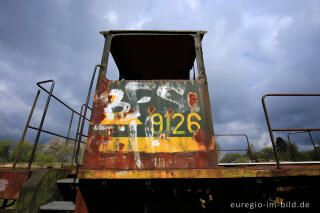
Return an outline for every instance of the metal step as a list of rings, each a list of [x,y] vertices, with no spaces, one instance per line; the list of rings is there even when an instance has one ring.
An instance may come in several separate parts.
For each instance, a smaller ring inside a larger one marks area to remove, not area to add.
[[[65,179],[57,180],[57,183],[69,184],[73,184],[74,182],[74,178],[67,178]],[[79,179],[77,178],[75,181],[76,185],[77,184],[79,183]]]
[[[75,206],[74,202],[70,201],[53,201],[53,202],[45,204],[41,206],[40,205],[40,210],[44,210],[59,211],[73,211],[75,210]]]

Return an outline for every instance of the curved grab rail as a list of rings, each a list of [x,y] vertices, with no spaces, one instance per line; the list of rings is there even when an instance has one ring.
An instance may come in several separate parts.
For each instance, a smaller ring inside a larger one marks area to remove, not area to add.
[[[46,115],[49,105],[50,101],[53,91],[55,85],[55,81],[53,80],[45,80],[47,81],[42,81],[37,83],[38,86],[45,83],[50,83],[51,81],[51,86],[48,98],[47,99],[46,103],[42,116],[38,129],[37,135],[34,143],[33,150],[32,150],[30,159],[28,164],[27,171],[29,173],[30,173],[31,165],[34,159],[35,155],[35,154],[39,140],[41,132]]]
[[[249,152],[249,156],[250,160],[253,160],[252,152],[248,137],[246,134],[214,134],[214,136],[242,136],[246,137],[247,144],[248,148],[246,149],[230,149],[216,150],[219,151],[247,151]]]

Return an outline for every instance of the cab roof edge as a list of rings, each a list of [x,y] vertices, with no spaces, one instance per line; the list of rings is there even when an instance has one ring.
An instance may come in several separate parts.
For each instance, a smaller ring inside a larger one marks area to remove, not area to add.
[[[129,33],[136,34],[152,34],[196,34],[198,33],[203,35],[207,33],[207,31],[196,30],[194,31],[189,31],[171,30],[173,31],[165,30],[112,30],[108,31],[102,31],[99,33],[105,36],[111,34],[131,34]]]

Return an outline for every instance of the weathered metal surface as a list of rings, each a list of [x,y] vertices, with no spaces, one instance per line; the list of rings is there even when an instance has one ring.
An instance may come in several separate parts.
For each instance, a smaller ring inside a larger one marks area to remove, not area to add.
[[[17,202],[16,211],[18,213],[35,213],[39,212],[39,207],[42,205],[55,200],[63,200],[62,196],[56,184],[57,180],[65,178],[69,175],[75,172],[73,169],[39,169],[34,171],[31,177],[25,182],[21,188],[20,195]]]
[[[85,201],[84,197],[81,190],[81,187],[78,187],[77,192],[76,202],[75,207],[75,213],[89,213],[88,208]]]
[[[274,165],[267,166],[259,165],[258,166],[254,166],[231,168],[207,169],[188,169],[166,170],[121,170],[123,171],[115,170],[80,170],[79,178],[88,179],[155,179],[167,179],[182,178],[203,179],[210,178],[208,179],[223,178],[250,178],[277,177],[300,176],[320,176],[320,165],[300,165],[296,166],[290,165],[282,165],[281,169],[277,169]]]
[[[84,161],[84,168],[89,169],[171,169],[194,168],[216,168],[217,163],[211,116],[207,86],[202,80],[181,80],[119,81],[111,81],[103,77],[98,83],[94,98],[94,109],[92,113]]]
[[[60,211],[73,211],[75,210],[75,206],[73,202],[71,201],[54,201],[49,203],[48,203],[41,206],[40,209],[41,210]]]
[[[26,180],[27,178],[27,173],[26,171],[12,170],[0,170],[0,198],[11,199],[16,199],[18,198],[21,187]]]

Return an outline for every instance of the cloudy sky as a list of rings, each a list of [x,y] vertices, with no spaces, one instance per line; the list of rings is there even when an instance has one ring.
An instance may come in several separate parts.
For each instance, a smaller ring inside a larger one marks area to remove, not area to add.
[[[21,135],[37,89],[36,82],[52,78],[57,82],[53,93],[78,110],[85,99],[93,67],[100,62],[104,40],[98,31],[107,30],[127,29],[138,30],[208,30],[203,40],[204,59],[208,78],[215,133],[246,133],[256,150],[271,145],[260,98],[267,93],[320,93],[320,2],[316,0],[259,1],[233,0],[191,0],[161,1],[151,0],[131,1],[110,0],[106,1],[58,0],[36,0],[32,1],[16,0],[1,0],[0,5],[0,139],[18,139]],[[273,128],[302,128],[307,127],[320,128],[320,98],[285,98],[269,97],[267,101]],[[52,101],[45,123],[45,128],[66,134],[71,113]],[[220,138],[216,138],[223,148],[236,147],[245,147],[245,138]],[[300,149],[311,149],[308,135],[301,134],[292,137],[293,141],[298,144]],[[32,120],[33,125],[38,125],[44,105],[45,96],[43,92]],[[115,80],[118,76],[112,64],[107,77]],[[34,132],[30,129],[26,139],[33,140]],[[313,132],[314,139],[319,142],[320,134]],[[41,141],[46,140],[47,136],[43,135]]]

